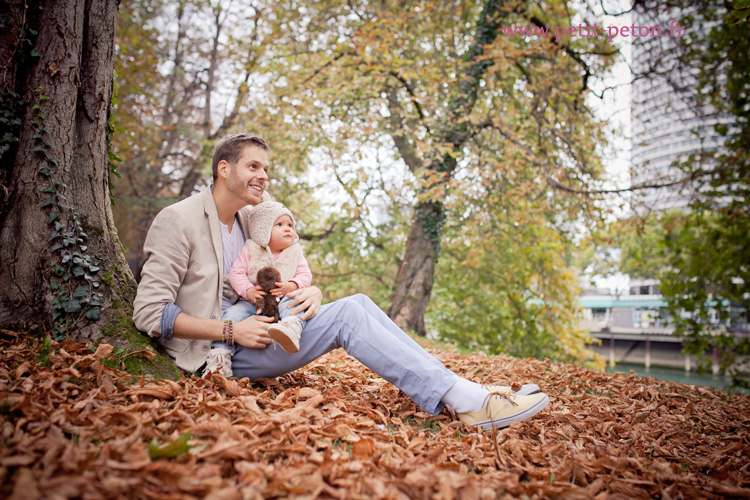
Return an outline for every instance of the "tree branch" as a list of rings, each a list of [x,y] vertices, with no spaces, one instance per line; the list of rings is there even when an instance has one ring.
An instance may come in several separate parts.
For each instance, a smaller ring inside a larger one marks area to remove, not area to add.
[[[330,227],[325,230],[321,233],[314,234],[310,233],[297,233],[301,240],[310,241],[320,241],[325,239],[335,232],[336,227],[338,223],[337,222],[333,222]]]

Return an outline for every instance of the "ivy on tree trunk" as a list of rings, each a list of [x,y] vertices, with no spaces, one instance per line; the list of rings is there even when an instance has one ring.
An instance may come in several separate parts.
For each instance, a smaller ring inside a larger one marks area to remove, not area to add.
[[[124,258],[113,221],[110,203],[108,140],[113,83],[113,64],[115,29],[119,0],[52,0],[11,4],[5,3],[0,7],[7,34],[0,41],[4,61],[11,61],[5,69],[10,78],[2,83],[3,100],[22,104],[14,108],[17,127],[11,130],[12,139],[2,153],[3,170],[0,221],[0,282],[0,323],[4,328],[36,332],[50,332],[58,339],[97,341],[104,338],[125,349],[142,349],[147,339],[131,329],[130,312],[136,285]]]
[[[416,205],[408,236],[406,251],[398,275],[395,295],[387,314],[400,326],[413,330],[422,335],[426,334],[424,317],[430,298],[434,281],[435,265],[439,255],[440,239],[445,218],[445,212],[441,200],[457,165],[456,160],[469,137],[467,119],[476,101],[481,80],[492,63],[491,58],[482,58],[485,48],[496,39],[501,28],[500,24],[505,18],[504,10],[506,2],[489,0],[479,18],[476,26],[474,42],[464,58],[470,65],[449,105],[451,119],[447,121],[447,128],[437,134],[441,143],[448,151],[425,166],[426,178],[438,180],[421,193],[421,201]],[[397,145],[405,143],[393,137]],[[408,153],[402,152],[403,157],[407,157]]]

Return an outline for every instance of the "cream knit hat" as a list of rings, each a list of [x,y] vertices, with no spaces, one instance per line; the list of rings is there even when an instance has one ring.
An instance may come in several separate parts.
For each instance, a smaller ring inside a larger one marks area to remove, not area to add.
[[[283,215],[287,215],[291,218],[293,225],[297,226],[295,220],[292,214],[283,204],[273,201],[265,201],[255,206],[251,211],[249,218],[249,237],[258,244],[263,247],[267,247],[269,243],[273,226],[277,219]]]

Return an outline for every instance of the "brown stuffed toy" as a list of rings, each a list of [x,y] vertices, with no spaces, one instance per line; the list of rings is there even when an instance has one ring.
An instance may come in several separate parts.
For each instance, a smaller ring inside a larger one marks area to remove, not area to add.
[[[280,282],[281,278],[278,270],[269,266],[259,270],[257,274],[257,283],[262,289],[266,293],[260,301],[256,302],[256,309],[260,308],[264,316],[272,317],[275,323],[280,320],[277,298],[270,294],[270,290],[277,288],[276,282]]]

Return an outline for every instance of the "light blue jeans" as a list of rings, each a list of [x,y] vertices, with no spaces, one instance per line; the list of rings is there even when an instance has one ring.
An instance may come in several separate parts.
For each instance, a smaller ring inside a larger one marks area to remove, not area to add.
[[[225,310],[222,315],[221,320],[230,320],[236,323],[256,314],[256,304],[241,300],[236,303]],[[288,306],[293,299],[284,297],[278,304],[279,309],[280,321],[291,315]],[[228,347],[225,343],[218,341],[214,341],[211,348],[216,348],[220,347],[227,348],[234,354],[234,347]],[[301,319],[302,313],[295,315],[305,327],[306,321]]]
[[[364,295],[358,294],[322,306],[316,316],[306,322],[300,340],[300,351],[294,354],[289,354],[280,349],[254,349],[237,346],[232,361],[232,370],[235,377],[255,379],[277,377],[302,367],[340,346],[374,372],[403,391],[406,395],[426,412],[434,415],[440,412],[445,404],[440,401],[443,396],[457,381],[457,376],[431,355],[399,328],[380,308]]]

